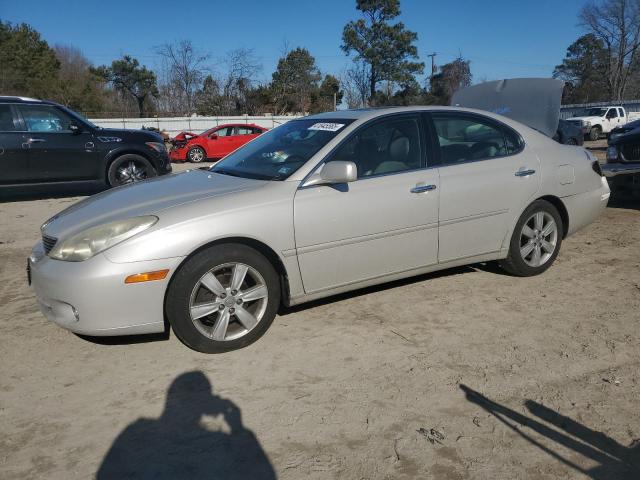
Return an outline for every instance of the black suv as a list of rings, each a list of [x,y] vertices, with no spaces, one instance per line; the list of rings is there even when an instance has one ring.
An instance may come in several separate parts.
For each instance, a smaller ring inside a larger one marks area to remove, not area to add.
[[[5,187],[20,187],[58,183],[116,186],[139,181],[151,177],[169,173],[172,167],[161,135],[150,131],[106,129],[96,126],[75,112],[54,102],[18,97],[0,96],[0,191]]]

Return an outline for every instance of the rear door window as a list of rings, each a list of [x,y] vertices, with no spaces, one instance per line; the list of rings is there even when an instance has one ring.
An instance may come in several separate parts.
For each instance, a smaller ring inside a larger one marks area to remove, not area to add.
[[[521,140],[516,134],[490,119],[468,114],[446,113],[437,113],[432,116],[438,140],[442,165],[448,165],[472,161],[477,161],[510,155],[520,150],[521,146]]]
[[[238,131],[237,134],[240,135],[251,135],[255,133],[253,128],[249,127],[238,127]]]

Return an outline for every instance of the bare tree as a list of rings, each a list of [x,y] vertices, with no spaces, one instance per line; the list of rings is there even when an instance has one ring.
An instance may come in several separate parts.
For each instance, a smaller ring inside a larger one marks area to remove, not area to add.
[[[181,109],[190,114],[195,111],[195,95],[201,85],[207,71],[206,64],[210,56],[200,52],[195,48],[190,40],[182,40],[172,43],[166,43],[156,48],[157,53],[162,57],[165,64],[166,75],[163,84],[162,92],[175,98],[181,98],[182,102]]]
[[[640,46],[640,0],[592,0],[581,9],[580,18],[582,24],[603,42],[608,55],[608,65],[606,69],[608,87],[611,98],[617,100],[624,98],[627,86],[631,75],[637,67],[638,61],[638,50]]]
[[[222,83],[222,94],[224,98],[224,104],[225,114],[228,114],[240,112],[245,113],[247,101],[247,95],[252,89],[256,82],[256,76],[261,71],[262,67],[252,49],[240,48],[228,51],[223,61],[227,71],[226,76]]]
[[[368,67],[364,61],[354,62],[354,64],[346,70],[342,77],[342,83],[344,91],[345,100],[349,108],[357,108],[366,107],[368,103],[369,88],[370,82]]]

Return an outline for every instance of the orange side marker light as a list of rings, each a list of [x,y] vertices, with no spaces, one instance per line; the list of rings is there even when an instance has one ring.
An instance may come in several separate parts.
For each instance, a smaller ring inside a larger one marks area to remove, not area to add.
[[[150,281],[161,280],[167,277],[169,269],[156,271],[141,273],[128,276],[125,280],[125,284],[138,283]]]

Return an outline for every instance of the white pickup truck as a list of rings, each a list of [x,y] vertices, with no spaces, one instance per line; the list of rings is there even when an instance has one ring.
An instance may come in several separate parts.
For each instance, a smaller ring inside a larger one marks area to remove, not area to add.
[[[583,129],[586,136],[591,140],[596,140],[603,134],[607,134],[613,129],[619,126],[623,126],[629,121],[637,119],[636,116],[640,115],[636,111],[628,115],[624,107],[618,106],[607,106],[605,107],[594,107],[587,109],[584,115],[572,117],[566,120]]]

